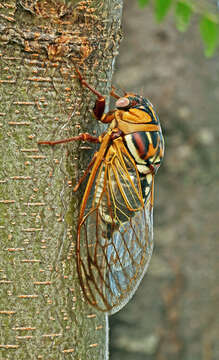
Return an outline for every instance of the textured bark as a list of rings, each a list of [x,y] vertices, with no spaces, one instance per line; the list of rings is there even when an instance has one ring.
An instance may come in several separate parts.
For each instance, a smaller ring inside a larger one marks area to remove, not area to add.
[[[114,59],[117,52],[120,39],[120,23],[122,0],[53,1],[10,0],[0,3],[0,138],[1,163],[0,168],[0,230],[1,252],[0,256],[1,286],[0,316],[1,328],[0,350],[2,359],[102,359],[107,358],[108,335],[107,318],[87,305],[82,296],[78,283],[75,265],[76,225],[81,194],[73,194],[72,189],[92,153],[92,148],[84,144],[73,143],[52,148],[37,145],[37,140],[66,138],[84,131],[100,130],[90,115],[94,98],[86,89],[82,89],[75,73],[74,66],[77,65],[88,80],[104,94],[109,94]]]

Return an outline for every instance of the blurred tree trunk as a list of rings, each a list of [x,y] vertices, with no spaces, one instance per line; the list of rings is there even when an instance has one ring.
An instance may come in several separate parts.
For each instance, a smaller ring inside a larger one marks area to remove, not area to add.
[[[1,238],[0,271],[1,298],[0,305],[1,338],[0,343],[1,359],[107,359],[108,336],[107,319],[104,314],[97,313],[83,301],[77,278],[74,259],[75,253],[77,216],[80,204],[81,194],[72,194],[72,187],[80,176],[81,170],[85,169],[92,152],[86,144],[75,143],[57,146],[53,149],[37,145],[37,140],[66,138],[85,131],[101,130],[91,116],[91,110],[94,103],[94,96],[80,86],[75,71],[76,64],[89,82],[105,95],[109,93],[114,59],[117,52],[120,39],[120,22],[122,6],[122,0],[89,0],[85,1],[65,0],[7,0],[0,3],[0,119],[1,139],[0,148],[1,154],[0,177],[0,228]]]

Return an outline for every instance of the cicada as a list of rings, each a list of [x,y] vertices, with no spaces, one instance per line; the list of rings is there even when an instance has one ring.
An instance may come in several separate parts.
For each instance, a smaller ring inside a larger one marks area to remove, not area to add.
[[[112,314],[121,309],[133,296],[147,269],[153,251],[153,216],[154,178],[163,158],[164,150],[164,142],[159,120],[151,103],[144,97],[131,93],[126,93],[121,97],[112,89],[111,94],[116,100],[114,110],[105,113],[105,98],[84,79],[78,69],[76,69],[81,84],[97,96],[93,112],[97,120],[109,124],[108,130],[98,137],[85,133],[69,139],[54,141],[40,141],[39,144],[54,145],[71,141],[81,140],[100,144],[99,150],[95,154],[83,176],[73,190],[76,191],[89,174],[80,209],[77,233],[77,249],[76,253],[78,277],[84,296],[88,302],[98,310]]]

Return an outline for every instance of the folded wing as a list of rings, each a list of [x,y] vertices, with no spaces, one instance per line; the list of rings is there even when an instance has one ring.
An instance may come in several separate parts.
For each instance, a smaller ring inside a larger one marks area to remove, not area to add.
[[[95,178],[91,187],[85,210],[79,221],[77,262],[80,281],[85,296],[90,303],[101,311],[105,311],[111,314],[116,312],[128,302],[136,290],[147,269],[153,248],[153,223],[151,193],[149,190],[146,200],[142,195],[142,184],[134,160],[123,145],[119,146],[112,144],[97,170]]]

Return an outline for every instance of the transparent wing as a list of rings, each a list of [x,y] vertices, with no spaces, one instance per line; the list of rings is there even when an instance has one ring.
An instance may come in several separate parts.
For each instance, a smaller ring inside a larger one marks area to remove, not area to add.
[[[125,148],[121,147],[119,151],[111,145],[97,172],[96,177],[91,189],[84,213],[80,219],[78,237],[78,252],[77,256],[78,272],[82,288],[85,296],[90,303],[101,311],[106,311],[112,314],[122,308],[129,300],[136,290],[147,269],[153,248],[153,226],[151,192],[150,190],[146,199],[142,197],[141,181],[133,160]],[[151,187],[151,179],[147,186]]]

